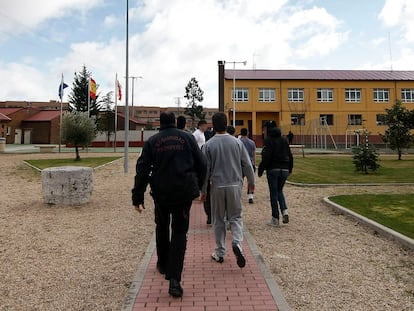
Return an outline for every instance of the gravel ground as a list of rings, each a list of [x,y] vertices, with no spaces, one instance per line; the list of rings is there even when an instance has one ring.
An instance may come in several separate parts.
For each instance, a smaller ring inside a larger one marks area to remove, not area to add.
[[[22,159],[68,157],[68,154],[58,155],[16,155],[2,154],[0,158],[0,281],[0,310],[119,310],[130,282],[137,268],[154,230],[152,208],[148,197],[147,211],[140,216],[131,208],[130,197],[136,154],[131,154],[129,174],[123,174],[123,160],[94,171],[95,189],[90,203],[81,207],[49,207],[42,204],[40,174],[22,164]],[[267,227],[265,223],[270,216],[269,199],[264,177],[258,180],[255,205],[245,205],[245,223],[254,237],[266,261],[292,308],[296,310],[414,310],[414,255],[396,244],[379,236],[349,218],[338,214],[320,201],[325,196],[340,193],[383,192],[401,193],[414,192],[414,187],[367,187],[305,188],[286,186],[286,192],[291,221],[289,225],[278,228]]]

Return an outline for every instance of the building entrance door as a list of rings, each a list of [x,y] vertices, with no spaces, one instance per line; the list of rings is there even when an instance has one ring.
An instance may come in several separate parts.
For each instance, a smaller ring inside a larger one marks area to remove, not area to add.
[[[22,138],[22,130],[20,129],[15,129],[14,145],[15,144],[21,144]]]
[[[24,130],[24,138],[23,143],[26,144],[31,144],[31,130]]]

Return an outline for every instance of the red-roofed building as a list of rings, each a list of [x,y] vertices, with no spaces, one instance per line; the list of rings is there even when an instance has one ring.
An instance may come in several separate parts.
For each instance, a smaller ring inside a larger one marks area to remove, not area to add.
[[[30,143],[35,144],[55,144],[59,143],[60,123],[60,111],[56,110],[43,110],[27,118],[22,121],[22,126],[25,133],[30,132],[30,138]],[[25,142],[29,137],[25,135],[25,136]]]
[[[27,118],[39,112],[39,109],[30,108],[0,108],[0,113],[8,117],[11,120],[5,125],[6,131],[5,137],[7,144],[15,144],[30,143],[30,136],[31,134],[29,130],[25,130],[22,126],[22,121]]]
[[[7,136],[7,132],[8,128],[7,126],[11,119],[5,115],[1,113],[0,114],[0,137],[5,138]]]
[[[225,69],[225,62],[219,60],[218,64],[219,88],[219,110],[224,112],[228,115],[229,123],[233,124],[233,114],[237,134],[243,128],[248,128],[254,140],[260,145],[266,132],[266,125],[269,121],[273,121],[281,128],[284,136],[291,130],[295,136],[292,143],[318,147],[337,146],[349,148],[359,142],[359,133],[366,129],[371,133],[370,142],[381,144],[382,141],[379,134],[383,134],[386,128],[384,121],[385,109],[391,107],[397,100],[401,100],[408,109],[414,110],[414,71],[379,71],[357,70],[239,70]],[[233,78],[236,86],[233,95]]]

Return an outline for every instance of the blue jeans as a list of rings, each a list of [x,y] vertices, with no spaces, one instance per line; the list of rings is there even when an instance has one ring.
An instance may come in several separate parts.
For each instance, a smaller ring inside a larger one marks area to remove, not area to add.
[[[286,169],[273,169],[271,170],[267,170],[267,179],[269,188],[271,205],[272,213],[272,217],[279,219],[279,205],[282,212],[287,209],[285,198],[283,192],[283,188],[289,175],[289,171]]]

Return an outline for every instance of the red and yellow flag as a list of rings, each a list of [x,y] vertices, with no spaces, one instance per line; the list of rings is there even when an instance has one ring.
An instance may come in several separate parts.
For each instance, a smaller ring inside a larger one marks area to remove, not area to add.
[[[90,78],[89,86],[90,98],[92,99],[96,99],[96,83],[94,79]]]

